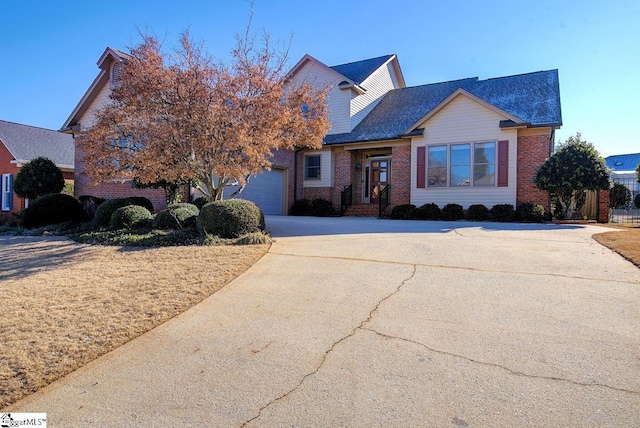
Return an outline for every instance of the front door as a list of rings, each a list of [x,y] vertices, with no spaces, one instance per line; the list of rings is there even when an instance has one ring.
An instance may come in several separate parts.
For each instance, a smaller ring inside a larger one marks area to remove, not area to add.
[[[387,159],[383,159],[379,160],[371,160],[370,165],[370,178],[369,182],[370,190],[370,203],[379,203],[380,194],[381,190],[388,184],[389,174],[388,175],[390,161]]]

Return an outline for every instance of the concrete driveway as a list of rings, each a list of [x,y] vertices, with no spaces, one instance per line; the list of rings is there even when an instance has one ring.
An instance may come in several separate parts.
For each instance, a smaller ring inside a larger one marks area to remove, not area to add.
[[[14,412],[46,412],[51,426],[430,426],[470,427],[489,426],[640,426],[640,270],[592,240],[591,234],[606,230],[600,227],[396,221],[371,219],[267,217],[267,226],[277,239],[267,255],[227,287],[185,313],[9,408]]]

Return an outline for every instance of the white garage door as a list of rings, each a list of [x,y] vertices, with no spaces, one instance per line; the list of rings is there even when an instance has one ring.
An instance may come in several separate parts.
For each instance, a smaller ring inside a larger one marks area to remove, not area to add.
[[[261,174],[250,178],[248,185],[245,188],[237,197],[255,202],[261,209],[265,215],[283,215],[285,170],[273,169],[270,171],[265,171]],[[226,197],[234,192],[235,188],[231,187],[225,189],[224,193]]]

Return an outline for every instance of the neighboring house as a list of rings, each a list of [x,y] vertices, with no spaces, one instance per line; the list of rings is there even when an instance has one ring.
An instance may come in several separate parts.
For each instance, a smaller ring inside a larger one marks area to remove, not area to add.
[[[396,55],[389,55],[330,67],[306,54],[286,76],[293,85],[306,81],[318,87],[330,87],[327,99],[331,127],[321,150],[280,151],[274,154],[274,169],[251,179],[241,197],[256,201],[267,214],[286,214],[296,198],[323,198],[331,201],[336,209],[341,209],[341,194],[349,188],[353,205],[346,213],[354,215],[376,215],[381,196],[394,205],[411,203],[418,206],[432,202],[441,206],[455,202],[466,208],[472,204],[496,205],[532,202],[549,207],[549,193],[538,190],[532,182],[536,169],[552,154],[555,132],[562,124],[557,70],[546,71],[482,80],[471,78],[412,87],[407,87]],[[110,86],[128,55],[108,47],[97,63],[101,71],[63,127],[63,131],[74,133],[93,125],[96,111],[108,102]],[[107,197],[142,193],[125,183],[106,183],[93,187],[83,173],[82,154],[76,151],[76,193]],[[160,208],[165,201],[154,199],[155,208]]]
[[[72,136],[57,131],[0,120],[0,175],[2,180],[0,188],[1,198],[0,223],[15,221],[15,214],[24,209],[28,201],[17,196],[13,190],[13,181],[23,165],[38,157],[45,157],[50,159],[62,170],[65,180],[74,181],[74,144]]]
[[[640,183],[638,183],[638,178],[636,170],[640,164],[640,153],[636,153],[634,154],[614,155],[606,157],[605,160],[607,166],[611,171],[611,177],[612,181],[620,183],[626,186],[631,191],[633,199],[640,191]]]

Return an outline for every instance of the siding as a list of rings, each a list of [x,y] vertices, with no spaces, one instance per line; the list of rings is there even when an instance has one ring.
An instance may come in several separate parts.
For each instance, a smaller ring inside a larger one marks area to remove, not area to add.
[[[412,139],[411,190],[411,203],[417,206],[432,202],[437,204],[441,207],[449,203],[457,203],[466,208],[472,204],[483,204],[489,208],[497,204],[516,204],[517,138],[517,130],[508,130],[504,131],[499,128],[499,121],[506,118],[478,103],[460,94],[446,106],[421,126],[425,128],[423,137]],[[509,140],[509,182],[507,187],[433,188],[418,189],[416,181],[417,167],[417,147],[442,144],[494,141]]]
[[[333,134],[350,132],[349,112],[350,104],[351,90],[340,90],[337,85],[340,83],[341,76],[336,72],[329,68],[321,65],[313,61],[307,61],[297,72],[291,79],[292,85],[298,86],[305,82],[317,88],[330,87],[326,100],[329,113],[329,120],[331,128],[328,134]]]
[[[362,95],[357,95],[354,91],[352,94],[350,113],[350,127],[349,132],[353,130],[378,103],[387,92],[400,86],[393,66],[393,62],[389,62],[385,66],[378,69],[366,80],[362,86],[367,92]]]
[[[109,97],[111,91],[108,78],[106,82],[90,105],[81,117],[78,123],[80,124],[82,130],[86,130],[94,125],[96,121],[96,112],[104,107],[111,101]]]
[[[303,180],[303,187],[333,187],[333,165],[332,152],[330,148],[325,149],[305,152],[305,155],[310,155],[321,154],[320,172],[321,180]],[[303,178],[304,176],[304,168],[303,170]],[[304,159],[302,163],[304,166]]]

